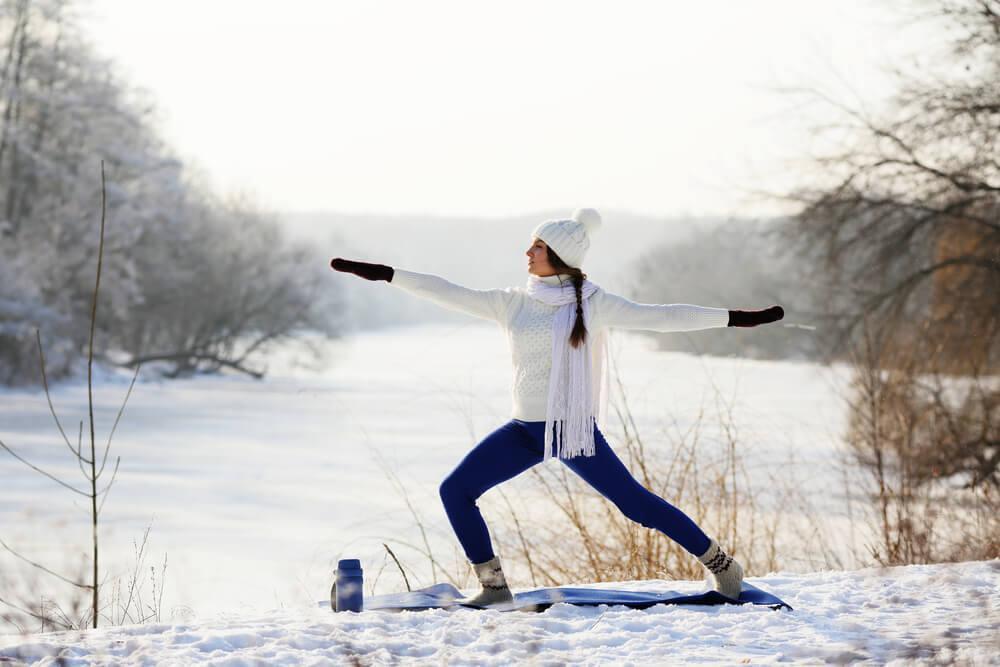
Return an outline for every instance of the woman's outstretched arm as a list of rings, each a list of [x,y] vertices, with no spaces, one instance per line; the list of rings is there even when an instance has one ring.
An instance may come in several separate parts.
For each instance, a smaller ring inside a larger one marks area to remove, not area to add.
[[[336,258],[331,261],[331,265],[335,270],[353,273],[369,280],[384,280],[395,286],[414,294],[428,299],[444,307],[485,319],[496,321],[503,321],[512,292],[510,288],[478,290],[458,285],[436,275],[409,271],[384,265],[366,263]]]
[[[640,329],[664,332],[679,332],[731,326],[754,326],[782,319],[784,313],[780,305],[758,311],[730,310],[725,308],[709,307],[690,304],[650,304],[634,302],[624,297],[602,290],[596,293],[600,320],[609,328]]]

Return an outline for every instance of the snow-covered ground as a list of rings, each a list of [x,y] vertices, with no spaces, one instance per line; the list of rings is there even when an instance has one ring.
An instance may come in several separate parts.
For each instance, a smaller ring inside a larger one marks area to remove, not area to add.
[[[102,516],[102,573],[123,576],[134,564],[133,544],[151,524],[147,569],[168,557],[161,625],[99,631],[69,642],[88,655],[152,655],[157,660],[221,659],[304,662],[353,650],[378,660],[399,656],[500,664],[531,655],[554,662],[616,656],[639,663],[690,646],[690,657],[718,660],[807,656],[838,661],[855,654],[887,657],[923,640],[920,628],[970,638],[993,619],[969,601],[972,587],[992,588],[986,609],[996,612],[996,563],[901,570],[884,579],[877,572],[771,575],[758,580],[797,608],[793,616],[761,610],[659,608],[646,612],[557,608],[543,614],[501,616],[463,611],[334,618],[317,610],[339,558],[360,557],[366,569],[366,595],[402,589],[381,543],[392,540],[416,587],[435,583],[424,558],[399,543],[423,541],[389,470],[398,477],[427,527],[427,542],[442,560],[462,561],[438,496],[438,484],[471,446],[510,417],[510,361],[503,333],[493,324],[470,319],[468,323],[408,326],[354,335],[327,346],[326,366],[302,368],[291,349],[275,360],[264,382],[237,375],[162,382],[147,373],[137,385],[113,441],[112,456],[122,456],[121,469]],[[796,482],[825,519],[834,521],[844,509],[844,480],[836,465],[843,422],[844,369],[801,363],[709,358],[657,351],[642,337],[614,331],[612,347],[639,431],[654,448],[665,431],[685,432],[704,409],[699,447],[711,448],[723,440],[717,412],[729,410],[752,478],[764,488],[776,477]],[[0,537],[24,555],[60,571],[75,572],[89,541],[88,507],[67,491],[0,452]],[[44,394],[36,390],[0,390],[0,439],[36,464],[72,482],[81,477],[48,412]],[[95,389],[98,443],[105,440],[131,376],[104,373]],[[68,433],[86,416],[86,385],[78,382],[55,386],[52,397]],[[822,569],[808,552],[780,554],[788,573]],[[502,520],[491,490],[480,501],[489,524]],[[40,635],[29,640],[10,635],[2,641],[21,647],[57,641]],[[0,552],[0,575],[17,574],[21,563]],[[848,554],[859,549],[845,533],[830,545]],[[723,640],[719,616],[735,623],[730,640]],[[921,577],[937,587],[933,597],[920,594]],[[616,446],[614,426],[605,432]]]
[[[394,613],[377,611],[335,614],[326,609],[224,614],[196,623],[139,625],[76,633],[48,633],[25,638],[0,639],[0,664],[5,660],[70,665],[112,664],[187,665],[277,665],[382,664],[477,665],[542,664],[662,665],[690,662],[734,665],[791,662],[802,664],[1000,664],[1000,561],[804,574],[774,574],[750,581],[777,594],[794,606],[794,611],[775,611],[760,607],[688,607],[660,605],[642,611],[618,607],[575,607],[560,603],[543,612],[503,612],[460,609]],[[627,584],[630,589],[684,588],[684,584],[646,581]]]

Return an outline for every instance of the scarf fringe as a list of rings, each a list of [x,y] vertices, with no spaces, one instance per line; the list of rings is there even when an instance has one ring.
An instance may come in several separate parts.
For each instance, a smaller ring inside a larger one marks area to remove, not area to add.
[[[544,458],[570,459],[579,456],[594,456],[596,452],[595,429],[605,419],[608,381],[606,364],[607,336],[605,331],[589,331],[585,341],[574,349],[569,343],[569,337],[576,315],[576,301],[574,288],[552,287],[529,279],[529,293],[537,299],[547,304],[561,306],[553,315],[553,351],[547,411]],[[585,322],[590,323],[590,296],[598,287],[586,280],[584,284],[583,314]],[[594,383],[595,366],[597,378]]]
[[[593,429],[597,423],[596,418],[591,416],[589,419],[591,436],[580,441],[567,443],[565,436],[565,420],[557,420],[554,422],[554,438],[556,452],[551,456],[563,459],[573,458],[579,456],[594,456],[596,453],[596,442],[593,436]]]

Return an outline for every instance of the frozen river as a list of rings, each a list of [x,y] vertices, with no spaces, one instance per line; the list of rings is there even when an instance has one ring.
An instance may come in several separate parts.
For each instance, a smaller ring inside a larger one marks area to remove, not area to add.
[[[339,557],[359,557],[371,567],[384,561],[384,540],[422,541],[402,496],[386,471],[396,474],[428,528],[427,538],[437,553],[458,559],[459,552],[438,497],[438,484],[473,444],[510,418],[510,360],[503,331],[489,322],[409,326],[356,334],[326,345],[323,364],[302,365],[291,348],[276,357],[265,380],[230,376],[161,381],[151,371],[141,374],[113,441],[112,456],[121,456],[121,468],[102,515],[102,569],[112,576],[124,573],[133,562],[133,544],[151,524],[147,567],[168,558],[164,607],[196,614],[314,604],[328,589],[331,570]],[[835,465],[844,418],[845,370],[800,363],[702,357],[656,350],[647,338],[616,330],[611,337],[612,354],[639,431],[652,449],[665,446],[667,432],[684,432],[703,410],[699,447],[713,448],[723,440],[718,410],[728,410],[753,483],[765,487],[776,476],[794,480],[816,505],[836,512],[844,485]],[[66,571],[75,571],[89,542],[88,504],[0,451],[0,536],[26,555]],[[82,477],[51,419],[43,391],[3,389],[0,393],[0,440],[52,473],[82,485]],[[104,443],[131,376],[105,374],[95,388],[98,443]],[[87,409],[86,383],[66,383],[53,388],[53,401],[67,431],[74,434]],[[615,448],[620,428],[611,409],[606,436]],[[489,522],[494,500],[490,491],[480,501]],[[8,554],[0,554],[0,565],[9,573],[16,564]],[[401,559],[416,563],[420,556],[398,547]],[[389,588],[399,585],[387,572],[381,584]],[[809,570],[808,565],[788,561],[788,570]]]

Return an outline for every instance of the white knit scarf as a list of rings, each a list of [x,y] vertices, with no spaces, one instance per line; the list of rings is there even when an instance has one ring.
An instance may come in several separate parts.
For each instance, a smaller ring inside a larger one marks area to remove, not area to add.
[[[604,425],[607,400],[607,335],[604,330],[596,331],[590,328],[591,316],[590,297],[599,287],[588,279],[583,281],[581,293],[584,322],[588,327],[585,341],[575,348],[569,343],[569,337],[576,320],[576,293],[572,280],[568,276],[558,285],[549,285],[534,275],[529,275],[526,288],[527,293],[540,302],[560,307],[553,315],[553,349],[547,408],[544,459],[555,457],[566,459],[580,455],[591,456],[595,455],[594,424]]]

